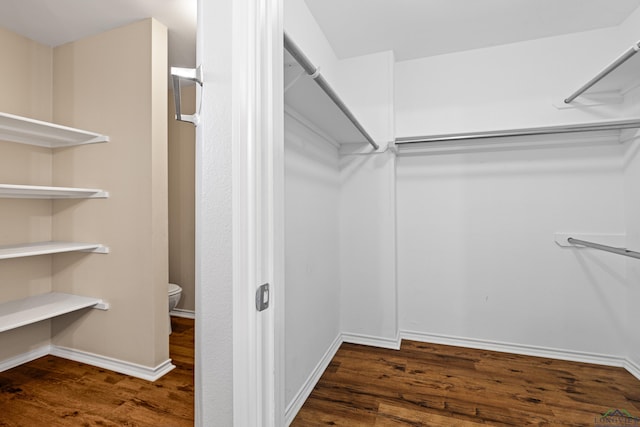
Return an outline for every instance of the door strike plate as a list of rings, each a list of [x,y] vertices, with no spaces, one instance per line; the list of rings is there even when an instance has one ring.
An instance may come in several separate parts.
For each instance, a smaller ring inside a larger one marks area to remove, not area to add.
[[[256,308],[259,312],[263,311],[269,307],[269,284],[265,283],[257,289],[255,298]]]

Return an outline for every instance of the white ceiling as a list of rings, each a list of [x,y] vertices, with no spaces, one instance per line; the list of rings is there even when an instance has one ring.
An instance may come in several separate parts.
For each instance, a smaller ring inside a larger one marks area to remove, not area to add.
[[[197,5],[196,0],[0,0],[0,26],[49,46],[56,46],[149,17],[154,17],[169,28],[169,64],[173,66],[195,67],[195,40]]]
[[[640,5],[640,0],[304,0],[324,32],[338,57],[345,58],[389,50],[393,50],[398,61],[511,43],[563,34],[590,30],[618,25]]]
[[[397,60],[402,60],[515,42],[531,39],[618,25],[640,4],[640,0],[298,0],[305,1],[340,58],[356,56],[393,49]],[[195,67],[196,0],[0,0],[0,27],[6,28],[47,45],[56,46],[151,16],[163,23],[169,28],[169,61],[172,66]]]

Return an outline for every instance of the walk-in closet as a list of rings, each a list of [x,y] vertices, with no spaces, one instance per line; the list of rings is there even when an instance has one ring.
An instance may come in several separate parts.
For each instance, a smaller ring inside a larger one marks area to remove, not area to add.
[[[485,422],[520,426],[521,419],[498,408],[518,406],[518,399],[545,402],[545,410],[530,409],[529,416],[540,421],[588,423],[620,405],[635,416],[640,363],[634,304],[640,294],[638,279],[640,247],[636,214],[640,197],[637,188],[640,71],[638,2],[617,5],[620,14],[610,26],[577,28],[588,20],[587,5],[568,2],[557,10],[547,9],[548,3],[523,5],[506,20],[497,17],[496,2],[459,9],[441,4],[437,11],[417,2],[332,3],[310,0],[285,2],[285,259],[286,263],[285,368],[286,421],[296,426],[328,423],[366,425],[452,425],[456,422]],[[583,386],[594,380],[577,375],[582,368],[566,361],[618,368],[624,380],[601,376],[595,380],[620,385],[621,396],[606,387],[600,391]],[[493,379],[520,386],[498,390],[502,398],[464,400],[464,390],[491,395]],[[551,398],[540,391],[545,387],[570,393]],[[560,29],[562,17],[573,20],[576,30]],[[527,384],[535,385],[539,377],[540,395],[527,393]],[[531,27],[533,21],[547,24],[544,35]],[[353,123],[348,136],[335,123]],[[547,380],[560,372],[566,375],[557,385]],[[533,368],[537,360],[545,361],[548,370]],[[526,366],[520,365],[520,356],[534,356]],[[499,369],[512,370],[513,378],[502,377]],[[463,361],[475,371],[463,373]],[[501,43],[491,37],[499,32],[502,27]],[[314,99],[311,88],[326,98]],[[570,390],[583,395],[580,404]],[[322,110],[325,102],[338,108]]]
[[[40,420],[48,425],[128,425],[230,427],[557,425],[640,425],[640,313],[640,120],[640,0],[23,0],[0,3],[0,374],[0,425],[17,426]]]

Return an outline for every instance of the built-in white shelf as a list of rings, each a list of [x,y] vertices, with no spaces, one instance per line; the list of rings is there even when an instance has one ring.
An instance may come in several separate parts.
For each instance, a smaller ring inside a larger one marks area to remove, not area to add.
[[[337,146],[350,143],[363,144],[371,144],[375,149],[379,148],[375,142],[324,79],[320,76],[317,68],[309,63],[308,66],[316,70],[313,77],[307,73],[302,65],[296,61],[302,58],[303,62],[309,61],[299,50],[295,58],[286,48],[298,50],[297,46],[292,46],[292,42],[285,34],[284,69],[284,94],[285,112],[295,119],[304,118],[303,123],[310,123],[314,129],[319,129],[321,135]]]
[[[90,307],[107,310],[109,305],[101,299],[63,293],[51,292],[8,302],[0,303],[0,332],[6,331],[75,311]]]
[[[0,184],[0,198],[15,198],[38,199],[75,199],[98,198],[108,198],[109,193],[100,189],[75,188],[63,187],[37,186],[23,185]]]
[[[52,254],[78,251],[100,253],[108,253],[109,249],[101,244],[87,243],[78,243],[66,242],[53,241],[49,242],[44,242],[16,245],[0,246],[0,260],[5,259],[25,257]]]
[[[328,135],[331,141],[340,145],[347,143],[366,143],[366,140],[358,130],[341,111],[335,104],[322,90],[304,71],[292,58],[288,58],[289,54],[285,50],[285,58],[289,59],[289,63],[285,63],[285,83],[288,77],[291,81],[284,95],[285,106],[293,110]]]
[[[96,133],[24,117],[4,113],[0,113],[0,140],[51,148],[63,147],[109,141],[109,137]]]

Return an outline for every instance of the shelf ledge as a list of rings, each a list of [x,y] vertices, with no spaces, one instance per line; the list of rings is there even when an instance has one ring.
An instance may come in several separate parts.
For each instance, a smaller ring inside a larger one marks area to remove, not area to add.
[[[91,307],[103,310],[109,310],[109,304],[101,299],[62,293],[53,292],[29,297],[17,300],[0,303],[0,332],[4,332],[10,330],[48,319],[82,309]]]
[[[38,186],[24,185],[0,184],[0,198],[46,199],[78,199],[101,198],[109,198],[109,193],[100,189],[75,188],[65,187]]]
[[[78,251],[83,252],[87,252],[100,253],[104,254],[109,253],[109,248],[100,244],[88,243],[79,243],[52,241],[50,242],[43,242],[26,244],[14,245],[0,246],[0,260],[7,259],[34,256]]]
[[[0,140],[44,147],[51,148],[64,147],[94,143],[109,142],[109,137],[101,134],[33,119],[4,113],[0,113]]]

